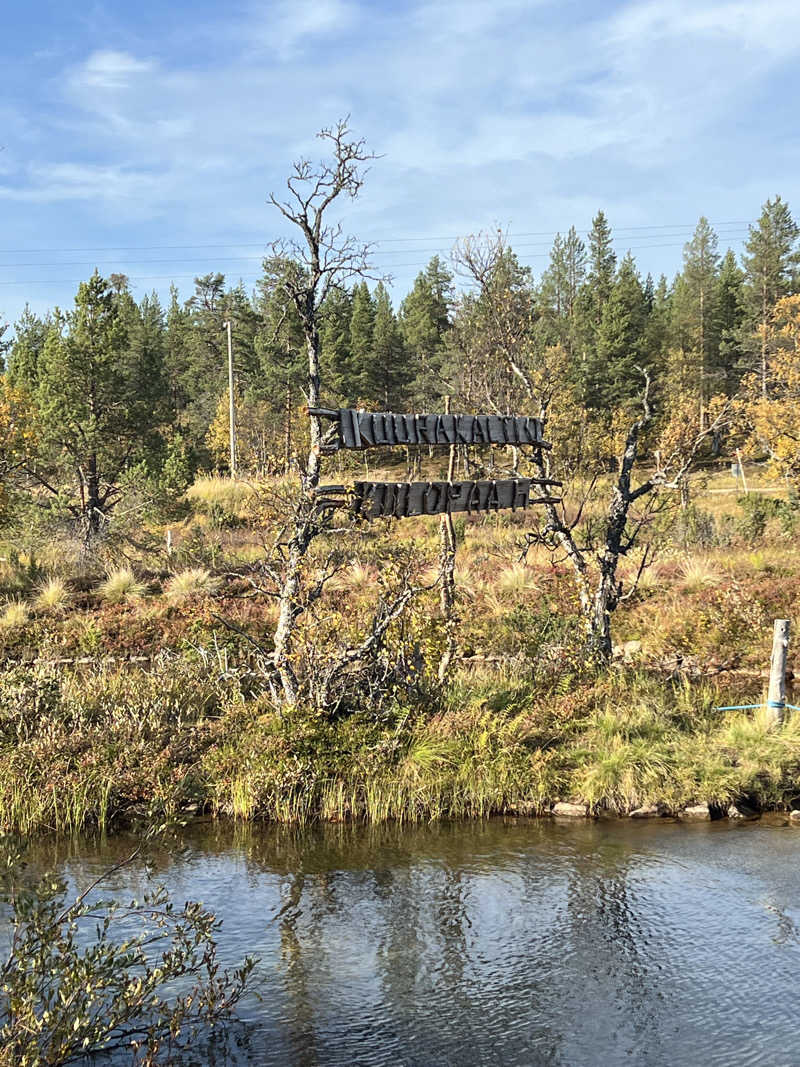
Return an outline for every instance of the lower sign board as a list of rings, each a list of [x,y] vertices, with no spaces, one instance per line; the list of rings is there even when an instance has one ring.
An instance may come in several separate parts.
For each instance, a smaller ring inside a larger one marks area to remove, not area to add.
[[[485,480],[450,482],[443,481],[423,482],[356,482],[351,486],[321,486],[317,491],[318,505],[325,510],[349,506],[356,517],[367,519],[385,517],[407,517],[462,512],[480,512],[524,508],[531,504],[558,503],[560,498],[546,496],[531,498],[532,485],[556,485],[561,484],[550,480],[520,478],[504,480]]]

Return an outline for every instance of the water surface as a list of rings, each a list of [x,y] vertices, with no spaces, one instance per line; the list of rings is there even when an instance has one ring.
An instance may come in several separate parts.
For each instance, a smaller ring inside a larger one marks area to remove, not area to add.
[[[439,1067],[641,1064],[656,1067],[762,1064],[777,1067],[800,1064],[800,1037],[795,1000],[800,969],[800,829],[765,825],[529,821],[492,820],[414,828],[329,826],[305,830],[207,825],[193,826],[175,843],[114,876],[112,889],[122,897],[164,883],[177,900],[200,899],[224,920],[219,947],[224,963],[235,964],[248,952],[261,957],[255,991],[241,1006],[235,1041],[219,1062],[235,1064]],[[130,838],[118,837],[106,842],[41,843],[34,859],[59,866],[74,886],[83,886],[131,846]]]

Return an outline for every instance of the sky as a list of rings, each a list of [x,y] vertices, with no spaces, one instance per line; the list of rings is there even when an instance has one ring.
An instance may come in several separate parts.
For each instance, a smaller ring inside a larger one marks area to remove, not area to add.
[[[14,321],[27,300],[35,311],[70,306],[78,283],[95,269],[128,273],[136,297],[154,289],[165,297],[172,279],[186,298],[195,275],[215,270],[252,285],[269,242],[288,231],[267,197],[282,188],[292,160],[321,152],[314,132],[348,114],[352,128],[381,157],[373,163],[360,197],[341,216],[347,231],[376,244],[376,269],[393,276],[393,297],[399,301],[433,254],[448,255],[456,237],[501,227],[522,261],[540,274],[556,231],[587,230],[598,208],[606,211],[619,252],[633,251],[642,272],[674,274],[697,219],[704,213],[720,234],[720,245],[738,251],[765,199],[778,193],[800,214],[800,149],[796,113],[800,76],[800,2],[796,0],[388,0],[191,0],[85,3],[32,0],[4,7],[3,87],[0,104],[0,321]]]

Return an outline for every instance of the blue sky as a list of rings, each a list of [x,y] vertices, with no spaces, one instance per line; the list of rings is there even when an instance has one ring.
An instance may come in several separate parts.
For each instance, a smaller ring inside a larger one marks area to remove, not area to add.
[[[800,17],[799,0],[440,0],[398,3],[319,0],[201,2],[72,4],[34,1],[7,6],[3,19],[4,63],[0,125],[0,316],[13,321],[27,299],[36,310],[71,303],[77,281],[98,268],[129,273],[138,296],[153,288],[165,295],[171,277],[188,297],[194,274],[220,268],[232,280],[254,280],[266,244],[285,231],[266,194],[279,189],[293,157],[315,152],[314,131],[349,112],[353,128],[383,157],[374,164],[359,202],[349,206],[345,223],[358,237],[378,241],[377,264],[395,276],[394,296],[399,300],[433,253],[447,254],[456,236],[501,225],[523,261],[541,272],[555,230],[586,229],[599,206],[609,215],[620,253],[631,247],[643,271],[673,273],[698,215],[705,214],[736,251],[766,197],[779,192],[800,215],[800,147],[796,114]]]

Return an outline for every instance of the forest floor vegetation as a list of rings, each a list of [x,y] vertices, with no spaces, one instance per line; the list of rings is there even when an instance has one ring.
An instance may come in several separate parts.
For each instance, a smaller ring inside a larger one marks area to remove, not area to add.
[[[401,526],[357,532],[312,624],[314,642],[356,631],[401,535],[426,588],[388,643],[403,644],[403,671],[378,699],[352,697],[329,712],[275,704],[262,661],[275,622],[276,600],[254,594],[248,568],[265,533],[241,522],[242,494],[227,497],[230,521],[210,521],[202,505],[174,525],[172,548],[75,571],[54,543],[45,559],[8,549],[0,578],[7,592],[0,630],[0,831],[77,831],[198,814],[299,822],[321,819],[414,820],[510,813],[543,814],[560,800],[619,814],[652,804],[672,813],[701,802],[723,809],[741,800],[756,808],[790,808],[800,796],[800,716],[774,729],[758,711],[719,711],[720,705],[757,703],[762,697],[774,618],[800,615],[800,556],[794,547],[794,509],[753,496],[703,497],[681,516],[638,589],[615,613],[615,659],[603,672],[584,662],[570,570],[542,548],[524,549],[525,515],[460,518],[457,568],[458,654],[445,685],[435,677],[443,640],[438,604],[435,519],[405,520]],[[196,499],[226,501],[222,486]],[[638,567],[632,559],[623,565],[623,583]]]

